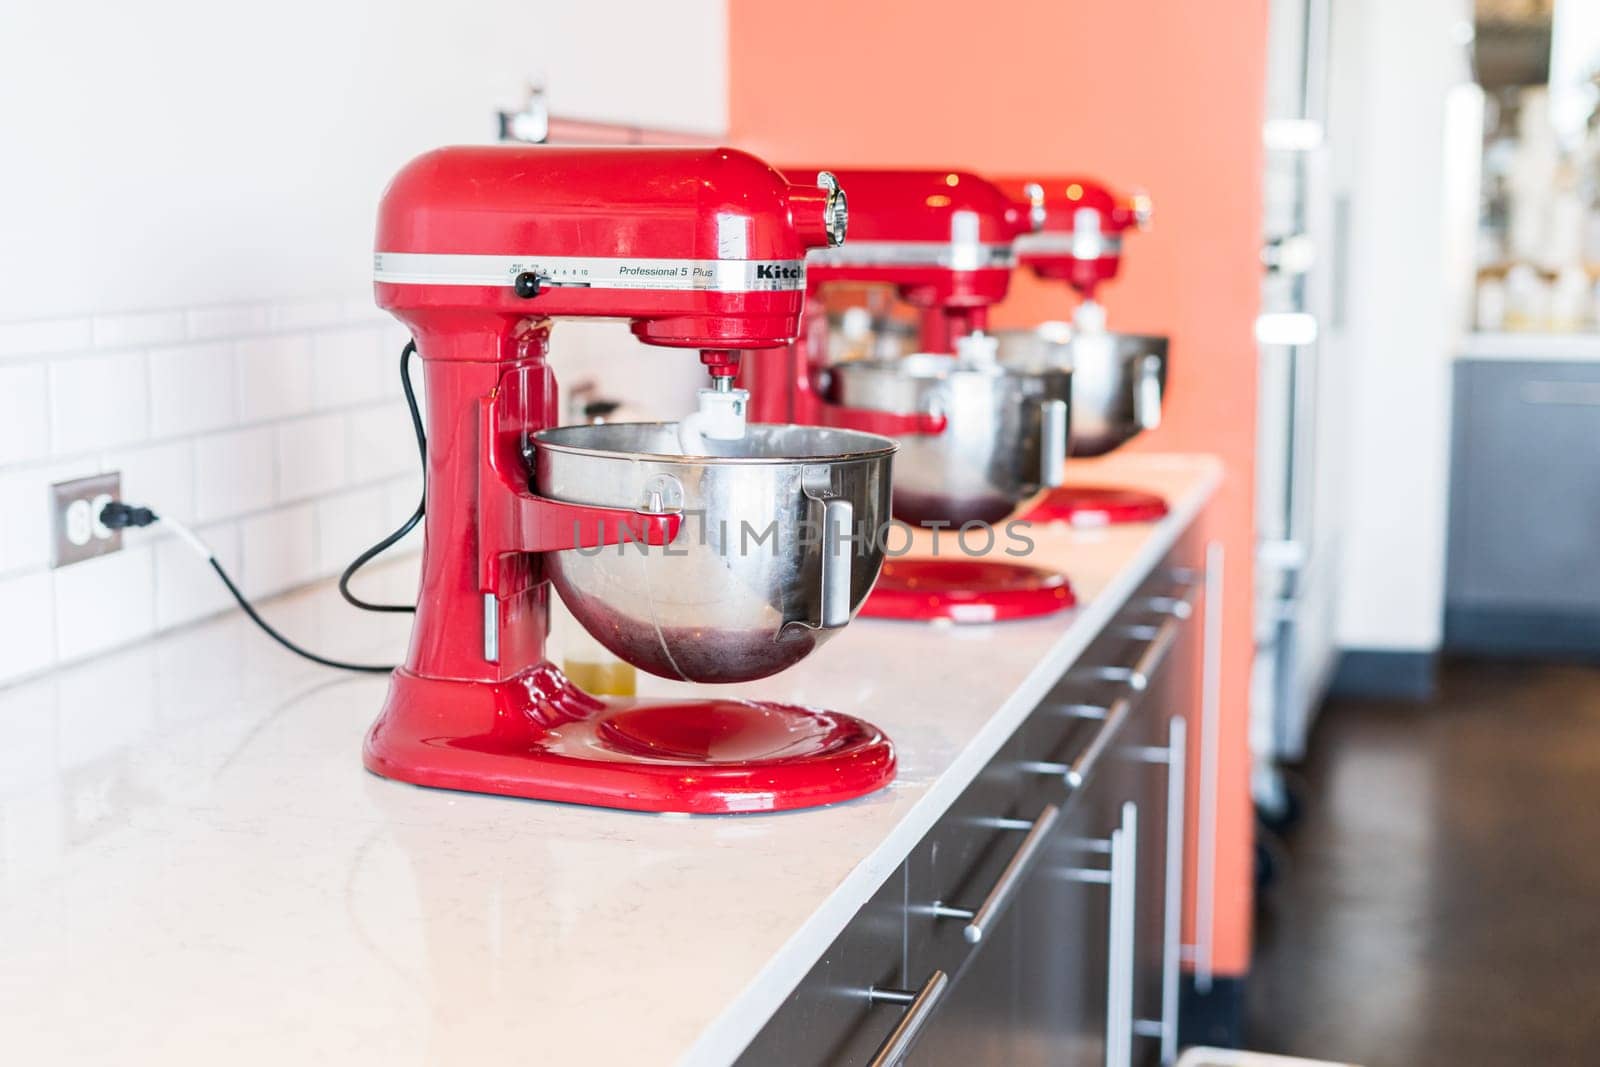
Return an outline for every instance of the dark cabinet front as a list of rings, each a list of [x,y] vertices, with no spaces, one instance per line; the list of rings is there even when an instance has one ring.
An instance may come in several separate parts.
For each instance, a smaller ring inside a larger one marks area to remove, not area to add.
[[[1466,652],[1557,654],[1591,654],[1600,636],[1600,568],[1594,567],[1595,531],[1600,519],[1600,362],[1469,360],[1456,364],[1445,629],[1446,646]]]
[[[1190,587],[1162,570],[1124,609],[989,763],[812,970],[739,1060],[745,1065],[885,1065],[901,1062],[927,1067],[987,1064],[1115,1067],[1170,1062],[1175,1050],[1178,911],[1181,905],[1184,723],[1178,712],[1189,704]]]

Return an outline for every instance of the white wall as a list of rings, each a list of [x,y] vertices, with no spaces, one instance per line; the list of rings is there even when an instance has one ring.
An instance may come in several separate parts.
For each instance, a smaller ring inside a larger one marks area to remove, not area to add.
[[[1344,36],[1334,66],[1357,64],[1361,89],[1355,112],[1346,330],[1337,355],[1347,360],[1348,413],[1340,428],[1345,476],[1338,638],[1344,648],[1433,651],[1441,641],[1447,507],[1451,356],[1457,327],[1450,314],[1455,298],[1446,219],[1447,157],[1445,127],[1451,87],[1471,79],[1458,29],[1472,14],[1466,0],[1336,0],[1335,18],[1355,18],[1359,30]]]
[[[374,207],[387,178],[409,157],[440,144],[491,139],[496,108],[520,104],[525,78],[541,69],[548,76],[552,107],[563,115],[717,132],[725,126],[725,16],[719,0],[589,4],[540,0],[338,0],[297,0],[252,4],[184,0],[24,2],[0,5],[0,127],[6,160],[0,180],[0,225],[8,271],[0,297],[0,321],[110,309],[283,298],[327,291],[355,291],[368,280]]]
[[[101,470],[122,470],[126,495],[194,522],[254,594],[268,594],[332,572],[413,506],[419,481],[394,367],[403,335],[371,306],[370,253],[375,206],[387,177],[409,157],[440,144],[491,140],[496,108],[520,105],[526,77],[542,71],[557,115],[711,133],[724,127],[726,25],[722,0],[588,4],[538,0],[281,2],[255,5],[178,1],[0,4],[0,684],[226,607],[214,578],[169,538],[136,535],[122,554],[49,572],[46,488],[51,481]],[[648,411],[661,402],[660,370],[693,358],[643,350],[617,328],[557,332],[573,376],[592,371]]]

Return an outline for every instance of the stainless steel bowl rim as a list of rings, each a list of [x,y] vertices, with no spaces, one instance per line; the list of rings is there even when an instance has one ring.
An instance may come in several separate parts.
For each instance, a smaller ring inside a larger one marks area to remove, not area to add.
[[[1079,338],[1106,337],[1152,344],[1170,345],[1170,336],[1166,335],[1135,333],[1109,329],[1090,332],[1079,329],[1070,323],[1059,320],[1049,320],[1030,327],[1001,329],[989,331],[990,335],[997,338],[1018,337],[1036,338],[1050,344],[1070,344]]]
[[[550,439],[555,435],[589,431],[602,426],[617,430],[646,427],[659,429],[677,425],[670,422],[634,422],[629,423],[581,424],[551,428],[533,433],[532,438],[539,448],[564,454],[614,459],[716,466],[772,466],[826,464],[876,458],[895,453],[900,445],[892,438],[860,431],[829,429],[831,435],[859,441],[862,447],[843,452],[807,455],[763,456],[721,456],[602,448],[564,443]],[[760,423],[750,425],[753,431],[764,427],[806,429],[818,429],[797,424]]]
[[[956,356],[934,353],[916,353],[890,359],[851,360],[833,364],[828,370],[835,373],[872,373],[923,381],[927,381],[971,376],[986,379],[1009,377],[1026,377],[1058,372],[1057,368],[1026,369],[998,362],[990,365],[962,364]]]

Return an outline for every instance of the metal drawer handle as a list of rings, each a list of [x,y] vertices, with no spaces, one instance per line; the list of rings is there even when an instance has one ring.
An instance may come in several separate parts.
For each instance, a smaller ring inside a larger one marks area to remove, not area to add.
[[[1128,684],[1139,692],[1146,689],[1176,640],[1182,627],[1183,616],[1174,614],[1168,616],[1161,625],[1154,639],[1149,643],[1132,669]]]
[[[1169,615],[1186,620],[1192,616],[1193,606],[1186,596],[1150,596],[1137,599],[1130,605],[1135,610],[1158,614]]]
[[[1045,806],[979,908],[975,910],[954,907],[935,901],[931,910],[936,917],[967,920],[962,935],[969,944],[978,944],[983,938],[988,927],[1004,909],[1022,882],[1024,876],[1038,854],[1060,814],[1059,806],[1051,804]]]
[[[1146,646],[1139,658],[1131,667],[1109,666],[1095,666],[1074,669],[1068,672],[1069,677],[1122,683],[1139,692],[1146,690],[1177,637],[1183,621],[1177,614],[1171,614],[1166,617],[1157,630],[1155,636]]]
[[[909,1051],[936,1010],[946,991],[949,983],[948,975],[942,970],[935,970],[918,991],[871,988],[867,991],[869,1002],[910,1005],[894,1029],[885,1039],[869,1062],[870,1067],[894,1067]]]
[[[1095,767],[1120,731],[1133,706],[1129,699],[1121,698],[1114,703],[1106,715],[1103,724],[1088,745],[1070,764],[1052,761],[1024,761],[1018,767],[1026,773],[1060,776],[1068,790],[1079,789],[1088,781]]]
[[[1167,815],[1162,956],[1161,1013],[1156,1030],[1160,1043],[1160,1063],[1172,1065],[1177,1056],[1182,906],[1183,902],[1187,740],[1187,723],[1184,717],[1176,716],[1169,723]]]
[[[1103,705],[1080,703],[1064,703],[1043,706],[1044,710],[1070,718],[1090,720],[1103,720],[1108,714],[1110,709]]]
[[[1135,986],[1136,878],[1138,815],[1136,804],[1129,800],[1122,805],[1120,824],[1105,842],[1095,841],[1096,851],[1110,852],[1110,863],[1108,868],[1086,867],[1063,869],[1058,874],[1069,881],[1107,886],[1109,891],[1107,998],[1107,1027],[1104,1060],[1106,1067],[1128,1067],[1131,1061],[1132,1039],[1136,1032],[1133,1008]]]
[[[1130,1067],[1134,1021],[1136,903],[1137,807],[1130,801],[1123,804],[1121,826],[1116,835],[1111,859],[1112,879],[1111,887],[1112,913],[1109,936],[1110,942],[1111,971],[1108,977],[1108,1030],[1106,1046],[1106,1067]]]

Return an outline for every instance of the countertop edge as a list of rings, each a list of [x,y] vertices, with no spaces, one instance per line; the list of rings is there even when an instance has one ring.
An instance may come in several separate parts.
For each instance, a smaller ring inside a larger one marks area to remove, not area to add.
[[[951,806],[1067,669],[1098,635],[1196,520],[1217,492],[1222,479],[1222,464],[1213,456],[1204,456],[1207,469],[1199,483],[1173,506],[1132,560],[1096,598],[1080,608],[1073,622],[962,753],[930,787],[872,853],[863,859],[677,1061],[680,1067],[722,1067],[736,1059],[861,908]],[[895,621],[869,625],[908,625]]]

